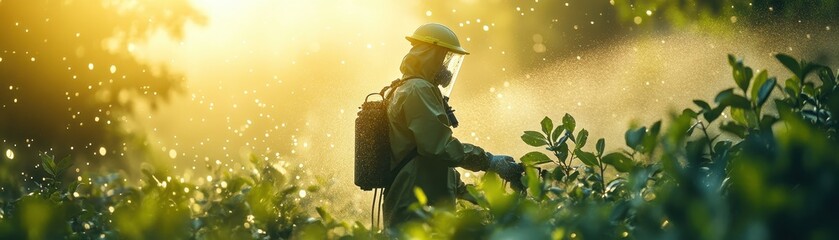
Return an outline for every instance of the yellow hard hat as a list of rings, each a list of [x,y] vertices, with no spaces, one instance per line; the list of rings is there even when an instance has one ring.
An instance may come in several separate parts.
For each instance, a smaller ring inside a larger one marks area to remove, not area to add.
[[[422,42],[446,48],[453,52],[466,55],[470,54],[465,49],[461,47],[459,40],[453,31],[444,25],[436,23],[429,23],[423,25],[416,29],[412,36],[406,36],[406,39],[412,42]]]

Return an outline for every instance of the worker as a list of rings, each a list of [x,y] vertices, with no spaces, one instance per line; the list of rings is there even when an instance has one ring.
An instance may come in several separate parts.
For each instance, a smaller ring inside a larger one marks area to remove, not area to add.
[[[461,142],[452,135],[453,113],[448,106],[447,101],[465,55],[469,54],[460,44],[459,40],[452,30],[442,24],[430,23],[421,26],[410,36],[406,37],[412,47],[402,60],[400,70],[403,75],[392,91],[392,96],[387,104],[387,116],[389,124],[389,138],[393,156],[391,164],[393,183],[385,190],[383,207],[385,227],[391,228],[418,217],[408,208],[418,201],[414,188],[419,188],[427,198],[427,204],[438,208],[453,209],[457,197],[465,198],[468,194],[455,167],[459,167],[473,171],[490,171],[498,173],[501,178],[514,184],[519,183],[524,169],[509,156],[491,154],[476,146]]]

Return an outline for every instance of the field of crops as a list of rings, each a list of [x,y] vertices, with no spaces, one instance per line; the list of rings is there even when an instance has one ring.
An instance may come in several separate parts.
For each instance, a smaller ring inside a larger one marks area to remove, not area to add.
[[[301,179],[296,166],[255,155],[242,171],[228,171],[212,168],[213,175],[190,181],[145,166],[140,183],[130,183],[117,173],[74,173],[71,159],[42,155],[38,169],[46,174],[43,179],[25,178],[14,170],[13,161],[0,161],[0,235],[4,239],[87,239],[110,238],[135,239],[275,239],[282,238],[321,239],[325,238],[370,239],[391,237],[468,239],[473,238],[519,239],[834,239],[839,236],[839,222],[831,213],[832,206],[839,201],[839,120],[839,92],[834,69],[780,54],[775,57],[789,71],[771,74],[755,70],[733,55],[728,57],[734,87],[720,92],[713,100],[693,99],[696,106],[664,117],[660,121],[626,130],[624,142],[609,142],[588,133],[570,114],[552,113],[521,136],[522,143],[535,147],[519,159],[528,168],[522,182],[527,189],[515,192],[495,174],[485,174],[469,191],[478,203],[459,202],[456,212],[444,211],[426,205],[421,189],[416,190],[419,200],[412,209],[423,218],[387,232],[358,221],[350,222],[335,218],[315,200],[329,194],[315,181]],[[622,146],[620,151],[604,152],[606,146]]]

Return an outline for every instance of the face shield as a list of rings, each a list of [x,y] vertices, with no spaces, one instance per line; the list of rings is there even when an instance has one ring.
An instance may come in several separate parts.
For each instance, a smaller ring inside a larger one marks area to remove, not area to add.
[[[443,61],[441,70],[436,74],[435,78],[436,82],[440,84],[439,86],[441,91],[445,97],[449,97],[455,84],[455,81],[462,64],[465,55],[453,52],[448,52],[446,56]]]

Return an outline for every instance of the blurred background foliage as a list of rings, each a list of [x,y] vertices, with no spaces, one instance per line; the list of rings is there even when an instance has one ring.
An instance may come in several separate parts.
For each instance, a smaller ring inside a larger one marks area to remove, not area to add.
[[[155,109],[172,95],[183,91],[182,77],[167,70],[166,66],[140,62],[132,56],[133,46],[141,44],[156,31],[164,31],[175,37],[181,37],[186,22],[202,23],[207,20],[186,1],[39,1],[0,1],[0,31],[4,37],[0,41],[0,52],[2,56],[0,67],[0,84],[5,88],[0,98],[2,102],[0,121],[0,132],[5,146],[18,145],[13,151],[22,157],[37,156],[38,151],[53,151],[74,156],[99,164],[109,164],[113,167],[124,167],[125,162],[99,162],[99,158],[85,157],[98,154],[101,148],[115,154],[132,142],[132,149],[142,148],[142,144],[129,139],[143,137],[134,135],[126,118],[134,118],[134,108]],[[25,167],[18,170],[32,171],[29,165]]]

